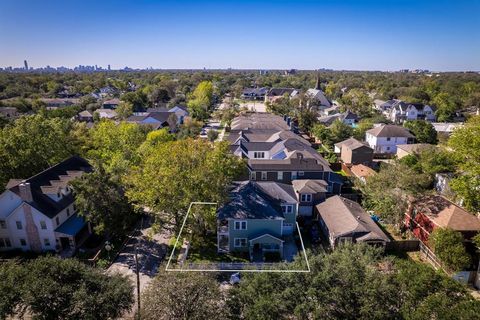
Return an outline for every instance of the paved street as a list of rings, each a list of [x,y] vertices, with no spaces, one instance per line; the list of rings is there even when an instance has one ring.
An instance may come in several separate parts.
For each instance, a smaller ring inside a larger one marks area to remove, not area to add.
[[[131,280],[134,285],[136,284],[135,263],[135,247],[137,247],[137,252],[139,263],[141,293],[147,287],[157,273],[161,263],[166,256],[168,244],[171,235],[166,233],[152,235],[152,230],[150,220],[144,221],[144,226],[138,230],[130,240],[114,262],[107,271],[109,273],[119,273],[125,275]],[[136,303],[132,313],[123,317],[126,319],[132,318],[136,308]],[[135,298],[136,296],[136,286],[135,288]]]

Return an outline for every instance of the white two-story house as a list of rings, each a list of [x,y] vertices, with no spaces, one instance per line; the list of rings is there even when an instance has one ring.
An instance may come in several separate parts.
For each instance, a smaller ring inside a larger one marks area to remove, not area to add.
[[[74,179],[91,170],[91,166],[82,158],[74,156],[30,178],[23,180],[10,180],[5,190],[0,196],[0,251],[4,251],[16,249],[38,252],[50,251],[63,252],[67,256],[72,254],[88,237],[91,233],[90,225],[82,218],[77,215],[77,210],[69,182]]]
[[[391,108],[389,112],[388,117],[392,122],[397,123],[403,123],[404,121],[423,120],[432,122],[436,120],[435,111],[432,106],[420,104],[407,103],[400,101]]]
[[[414,143],[415,136],[409,132],[410,131],[403,127],[395,125],[381,125],[366,131],[366,141],[376,154],[395,154],[397,151],[397,145],[404,144],[409,144]]]

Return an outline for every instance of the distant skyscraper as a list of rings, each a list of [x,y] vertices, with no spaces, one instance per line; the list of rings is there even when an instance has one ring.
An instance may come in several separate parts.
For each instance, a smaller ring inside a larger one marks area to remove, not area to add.
[[[109,63],[108,65],[108,71],[112,70],[111,69],[111,67]]]
[[[29,69],[28,66],[27,60],[24,60],[24,64],[25,70],[28,70]]]

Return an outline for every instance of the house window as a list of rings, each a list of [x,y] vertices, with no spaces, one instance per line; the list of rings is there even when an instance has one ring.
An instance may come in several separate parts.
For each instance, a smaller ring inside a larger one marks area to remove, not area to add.
[[[257,172],[253,171],[251,173],[251,180],[256,180],[256,173]]]
[[[6,229],[6,224],[5,220],[0,220],[0,228],[5,229]]]
[[[246,247],[247,245],[247,238],[235,238],[234,241],[234,246],[237,247]]]
[[[58,226],[60,224],[59,217],[56,217],[56,225]]]
[[[281,171],[280,170],[277,174],[277,179],[279,180],[283,180],[283,172]]]
[[[1,248],[5,247],[5,243],[3,238],[0,238],[0,248]]]
[[[42,229],[46,230],[47,229],[46,222],[42,220],[43,221],[40,221],[41,230]]]
[[[76,211],[76,204],[74,202],[73,207],[73,211]]]
[[[66,211],[67,216],[70,216],[70,211],[68,207]]]
[[[241,221],[239,220],[234,222],[234,229],[237,230],[247,230],[247,221]]]
[[[390,141],[391,139],[392,138],[388,137],[387,136],[386,141]]]
[[[386,147],[387,152],[389,149],[390,151],[390,147]]]
[[[265,157],[265,152],[254,152],[254,158],[257,159],[264,159]]]
[[[20,242],[21,246],[26,246],[27,244],[25,239],[20,239]]]
[[[47,238],[45,238],[44,241],[44,245],[46,246],[50,246],[50,240]]]
[[[301,194],[301,202],[311,202],[312,198],[312,195],[310,194]]]
[[[19,230],[23,229],[22,222],[20,221],[16,221],[16,226],[18,230]]]
[[[261,172],[261,180],[267,180],[267,172]]]
[[[293,211],[293,207],[290,205],[282,205],[282,212],[285,213],[292,213]]]
[[[304,171],[298,171],[298,176],[304,176]]]

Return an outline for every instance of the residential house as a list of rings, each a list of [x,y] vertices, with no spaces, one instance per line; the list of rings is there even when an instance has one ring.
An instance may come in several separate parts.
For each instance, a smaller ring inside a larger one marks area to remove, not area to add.
[[[370,176],[371,177],[377,173],[371,168],[363,164],[355,164],[350,167],[350,170],[353,176],[358,179],[363,183],[367,183],[366,182]]]
[[[55,110],[57,109],[75,105],[79,105],[80,99],[74,98],[61,98],[63,99],[57,98],[52,98],[54,99],[46,98],[41,98],[40,101],[44,102],[46,105],[46,109],[49,110]]]
[[[343,163],[348,164],[368,164],[372,162],[373,158],[373,149],[369,147],[366,143],[361,142],[354,138],[350,138],[334,145],[334,149],[335,153],[339,153],[341,159]]]
[[[93,113],[87,110],[86,110],[79,112],[77,116],[77,120],[83,122],[93,122]]]
[[[406,156],[410,155],[414,155],[418,154],[424,150],[426,150],[430,148],[434,148],[436,147],[430,144],[419,143],[417,144],[401,144],[397,145],[397,150],[396,154],[398,159],[400,159]]]
[[[463,123],[438,123],[434,122],[432,124],[434,128],[437,132],[437,134],[442,134],[446,136],[450,136],[454,130],[458,128],[463,126]]]
[[[455,177],[454,173],[448,172],[444,173],[436,173],[434,179],[434,188],[436,192],[443,196],[450,197],[454,195],[454,193],[451,188],[450,185],[451,180]]]
[[[18,116],[19,114],[17,108],[13,107],[0,107],[0,117],[9,118],[14,118]]]
[[[328,240],[332,248],[344,242],[363,243],[385,247],[390,240],[389,238],[373,220],[370,216],[358,203],[340,196],[332,196],[316,206],[320,227],[323,233]]]
[[[366,132],[366,141],[376,154],[396,154],[397,150],[397,145],[406,144],[410,144],[414,142],[414,135],[411,134],[410,131],[403,127],[395,125],[381,125],[367,131]]]
[[[431,106],[427,105],[420,104],[414,103],[408,103],[401,101],[396,101],[391,108],[389,112],[388,118],[393,122],[399,124],[403,123],[405,121],[420,120],[424,120],[432,122],[436,120],[435,112],[435,108]]]
[[[323,180],[300,179],[292,181],[292,187],[295,192],[298,205],[297,211],[299,216],[304,217],[313,217],[313,208],[318,204],[325,201],[327,193],[329,193],[328,189],[328,183]]]
[[[395,99],[384,101],[379,99],[375,99],[374,102],[374,108],[382,113],[382,114],[387,115],[388,115],[391,109],[394,105],[400,101]]]
[[[177,105],[167,111],[174,113],[177,119],[177,124],[179,125],[183,124],[186,117],[190,115],[189,114],[187,107],[183,106]]]
[[[299,91],[293,88],[271,88],[265,96],[265,102],[275,102],[276,100],[285,96],[292,98],[299,94]]]
[[[245,100],[264,100],[266,95],[268,91],[268,88],[264,87],[260,87],[262,88],[248,88],[244,89],[241,95],[241,98]]]
[[[321,125],[322,124],[328,126],[332,125],[336,120],[342,121],[343,123],[348,125],[353,126],[357,123],[359,119],[357,115],[349,111],[347,111],[343,113],[339,113],[327,116],[318,117],[317,119]]]
[[[294,211],[296,199],[294,193],[287,186],[275,183],[259,185],[254,182],[237,182],[231,193],[229,201],[218,210],[217,215],[218,228],[217,233],[218,248],[219,252],[247,252],[252,260],[258,260],[267,252],[278,252],[279,256],[284,257],[284,246],[287,237],[291,237],[295,229],[296,212]]]
[[[112,98],[114,99],[110,99],[103,102],[102,107],[104,109],[109,109],[113,110],[116,109],[121,102],[120,99],[116,98]]]
[[[63,251],[63,255],[71,255],[88,237],[92,233],[89,224],[85,222],[83,218],[77,215],[77,209],[75,205],[75,199],[69,182],[92,169],[88,162],[80,157],[75,156],[65,160],[54,166],[34,176],[24,180],[10,180],[5,190],[0,196],[0,251],[15,249],[38,252],[51,251]]]
[[[100,119],[116,119],[117,117],[118,116],[116,111],[111,109],[98,109],[94,111],[94,115],[97,114]]]
[[[232,130],[228,138],[231,144],[231,151],[240,157],[248,158],[247,167],[249,171],[250,180],[259,181],[273,181],[285,183],[289,183],[293,180],[302,179],[325,180],[328,184],[328,193],[339,193],[343,182],[342,178],[331,170],[327,161],[313,148],[309,142],[289,130],[289,126],[281,117],[269,114],[254,114],[247,116],[240,116],[232,121]]]
[[[335,115],[340,113],[340,106],[336,105],[333,105],[332,107],[324,109],[320,111],[320,115],[323,117]]]
[[[459,206],[439,195],[428,195],[420,198],[411,202],[405,216],[405,227],[409,229],[417,239],[428,245],[429,235],[437,228],[449,228],[461,233],[466,241],[470,240],[474,236],[480,231],[480,219],[473,214],[468,212]]]
[[[136,123],[140,125],[150,126],[154,130],[156,130],[167,127],[170,128],[170,131],[174,131],[177,125],[177,120],[175,116],[175,113],[167,111],[163,111],[161,112],[153,112],[141,113],[138,115],[133,115],[126,119],[127,122]]]

